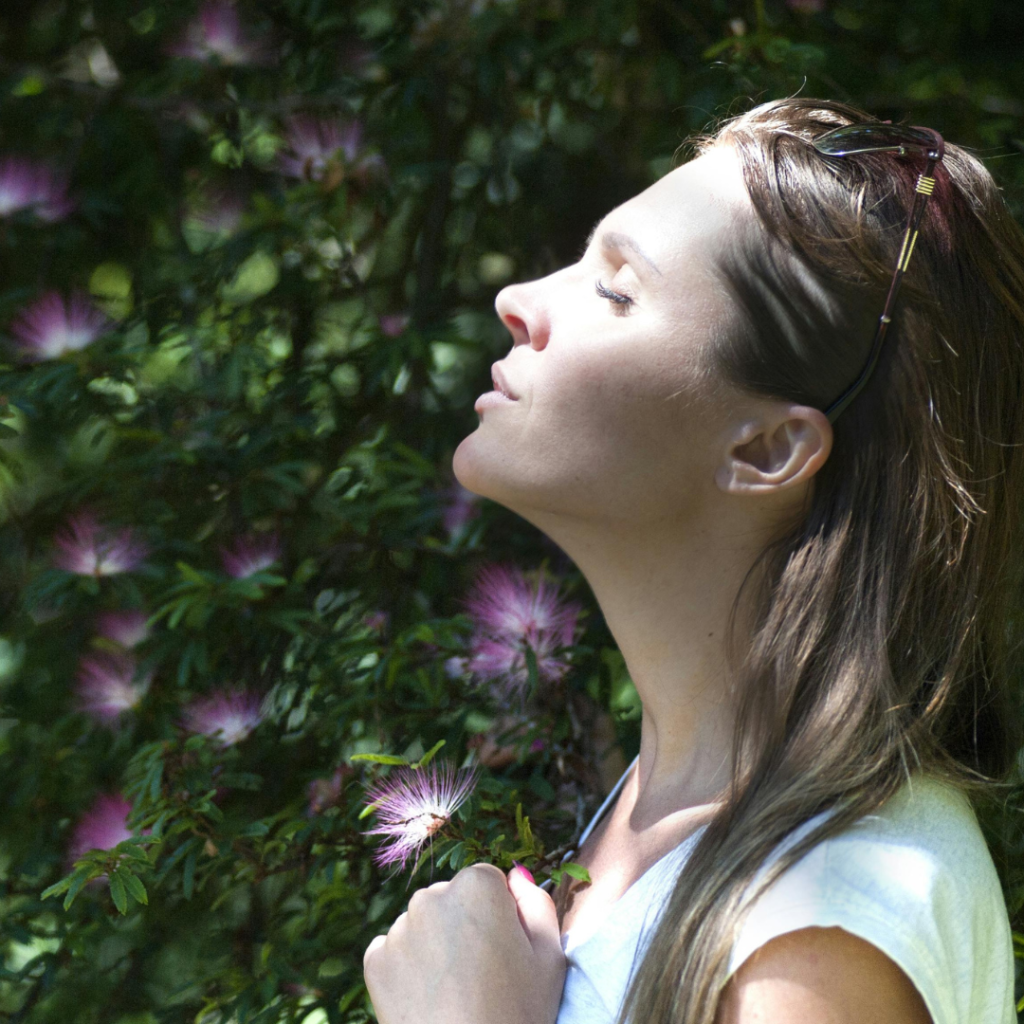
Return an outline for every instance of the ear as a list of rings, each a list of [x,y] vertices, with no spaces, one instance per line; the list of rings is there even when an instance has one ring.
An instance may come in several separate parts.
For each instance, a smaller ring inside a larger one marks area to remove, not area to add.
[[[833,438],[832,427],[824,413],[811,407],[789,404],[779,404],[766,409],[765,414],[755,419],[747,420],[738,427],[728,442],[723,462],[716,471],[716,482],[720,489],[728,493],[741,494],[769,493],[809,481],[825,462],[830,454]]]

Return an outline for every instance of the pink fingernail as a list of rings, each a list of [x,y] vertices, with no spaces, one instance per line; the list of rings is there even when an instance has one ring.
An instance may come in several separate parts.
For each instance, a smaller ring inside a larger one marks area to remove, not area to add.
[[[535,884],[534,877],[530,871],[524,866],[518,862],[513,861],[515,870],[518,870],[531,884]]]

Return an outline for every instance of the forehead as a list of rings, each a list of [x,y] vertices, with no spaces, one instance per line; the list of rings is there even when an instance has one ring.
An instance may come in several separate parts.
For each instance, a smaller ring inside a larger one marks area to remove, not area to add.
[[[668,173],[648,188],[612,211],[602,224],[603,230],[628,231],[657,262],[659,256],[671,264],[673,258],[710,244],[737,228],[740,218],[751,209],[738,156],[731,146],[721,143],[694,159]]]

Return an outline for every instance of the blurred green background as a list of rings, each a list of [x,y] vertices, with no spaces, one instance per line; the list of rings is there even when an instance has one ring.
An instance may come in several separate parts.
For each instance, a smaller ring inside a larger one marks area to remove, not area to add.
[[[526,849],[549,867],[639,746],[636,695],[584,581],[557,548],[508,511],[460,491],[450,473],[452,451],[478,422],[471,405],[510,342],[492,312],[501,285],[543,275],[575,259],[596,219],[670,170],[685,136],[756,103],[794,93],[853,102],[881,117],[932,126],[985,161],[1017,217],[1024,215],[1024,6],[1015,0],[271,0],[233,4],[116,0],[21,0],[0,12],[0,994],[0,1017],[19,1022],[358,1022],[372,1017],[360,972],[364,946],[402,910],[412,888],[374,865],[362,793],[388,767],[352,756],[381,753],[414,761],[444,740],[438,759],[482,761],[486,771],[454,834],[440,834],[410,885],[427,884],[481,855],[503,862]],[[583,608],[577,642],[560,654],[567,673],[547,686],[530,662],[524,702],[512,705],[466,668],[476,627],[463,602],[480,567],[497,562],[548,575]],[[1020,787],[982,813],[1016,927],[1024,930],[1024,816]],[[137,842],[74,865],[75,844],[99,797],[127,793]],[[225,746],[196,726],[198,701],[244,690],[235,742]],[[99,615],[132,611],[149,624],[137,645],[110,636]],[[90,673],[96,686],[120,686],[125,713],[105,716],[86,706]],[[545,849],[529,847],[517,804]]]

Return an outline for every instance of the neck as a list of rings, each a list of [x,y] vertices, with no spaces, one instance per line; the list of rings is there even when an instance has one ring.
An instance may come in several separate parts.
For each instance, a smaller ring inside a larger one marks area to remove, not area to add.
[[[673,812],[721,800],[730,779],[733,721],[728,689],[727,628],[733,604],[743,580],[767,539],[759,529],[718,518],[714,525],[634,523],[620,530],[601,524],[549,520],[547,516],[532,519],[577,563],[591,588],[623,656],[643,705],[634,824],[639,829]]]

